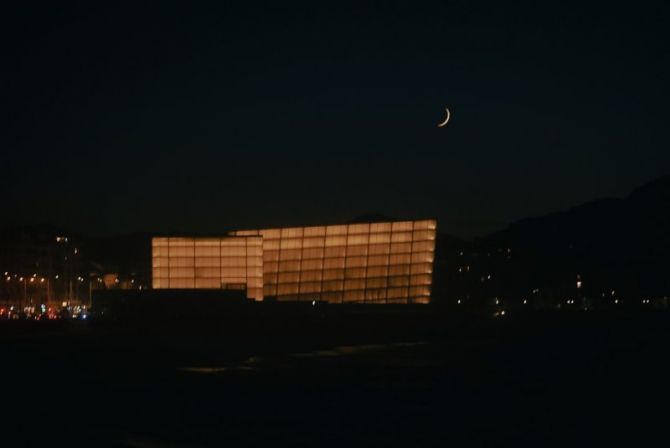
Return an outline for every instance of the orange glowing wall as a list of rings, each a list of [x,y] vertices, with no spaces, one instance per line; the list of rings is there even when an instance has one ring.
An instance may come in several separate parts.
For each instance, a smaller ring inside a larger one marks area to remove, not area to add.
[[[261,236],[263,249],[263,296],[276,298],[281,301],[305,301],[320,300],[335,303],[429,303],[430,299],[436,234],[436,220],[420,220],[415,221],[391,222],[237,231],[230,234],[240,236]]]
[[[258,237],[236,237],[230,236],[218,238],[152,238],[152,281],[154,289],[192,289],[207,289],[234,288],[242,285],[246,286],[248,299],[263,300],[263,274],[262,239]]]

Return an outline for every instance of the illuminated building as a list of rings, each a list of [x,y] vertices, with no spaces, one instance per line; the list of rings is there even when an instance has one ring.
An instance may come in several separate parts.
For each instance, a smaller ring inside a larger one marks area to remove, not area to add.
[[[247,297],[257,300],[263,300],[263,254],[262,237],[242,237],[228,236],[217,238],[152,238],[152,277],[154,289],[231,289],[246,288]]]
[[[384,222],[234,231],[220,238],[152,238],[153,288],[158,289],[207,289],[245,287],[249,299],[275,298],[280,301],[325,301],[331,303],[426,303],[430,301],[436,230],[436,220],[419,220],[415,221]]]

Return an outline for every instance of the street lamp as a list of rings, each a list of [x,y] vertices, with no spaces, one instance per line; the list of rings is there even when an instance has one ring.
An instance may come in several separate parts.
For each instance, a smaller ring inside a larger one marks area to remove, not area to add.
[[[41,277],[40,279],[40,283],[43,284],[46,282],[46,301],[48,305],[50,302],[50,279],[47,277]]]
[[[19,282],[22,282],[23,284],[23,296],[21,304],[21,308],[23,307],[26,301],[27,291],[27,287],[26,280],[23,276],[19,277]]]

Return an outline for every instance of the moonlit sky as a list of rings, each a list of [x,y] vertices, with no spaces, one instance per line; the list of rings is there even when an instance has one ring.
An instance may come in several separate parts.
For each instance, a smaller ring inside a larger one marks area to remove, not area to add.
[[[115,234],[135,231],[216,233],[227,229],[347,221],[358,215],[374,213],[397,217],[437,217],[441,231],[468,238],[499,230],[516,219],[563,209],[597,197],[625,195],[634,187],[670,172],[669,123],[670,9],[661,2],[564,6],[556,2],[424,2],[327,2],[233,5],[223,1],[218,7],[168,6],[101,7],[97,5],[64,6],[59,2],[18,6],[2,14],[4,122],[1,180],[4,224],[49,223],[92,234]],[[438,130],[446,106],[453,112],[448,126]]]

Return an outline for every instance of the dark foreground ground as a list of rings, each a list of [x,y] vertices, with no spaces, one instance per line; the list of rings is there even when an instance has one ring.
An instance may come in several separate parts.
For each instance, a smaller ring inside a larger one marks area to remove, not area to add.
[[[438,315],[345,313],[334,315],[304,312],[274,316],[229,315],[214,319],[169,324],[148,320],[130,323],[90,322],[0,322],[1,446],[408,446],[668,446],[670,439],[670,360],[670,314],[665,312],[604,314],[588,313],[512,316],[501,319]]]

